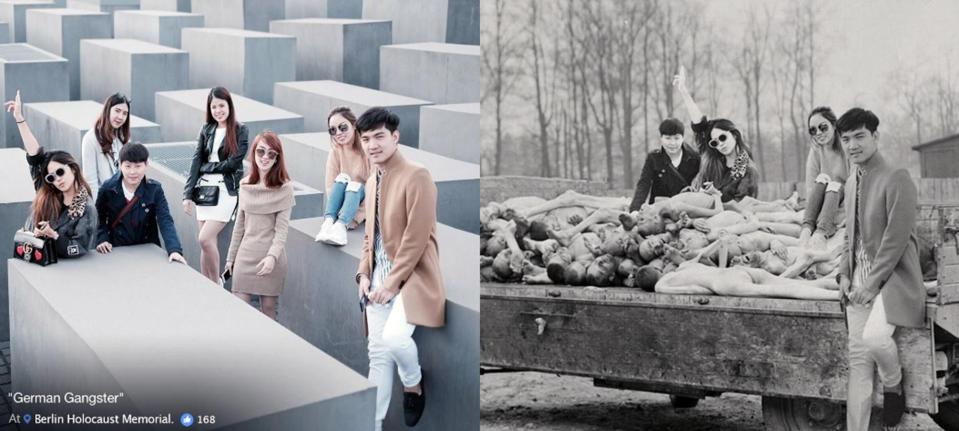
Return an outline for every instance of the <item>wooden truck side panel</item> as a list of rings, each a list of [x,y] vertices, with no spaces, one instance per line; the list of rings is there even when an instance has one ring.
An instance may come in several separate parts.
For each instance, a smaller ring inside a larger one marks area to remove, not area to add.
[[[848,372],[845,319],[837,302],[778,299],[658,294],[623,288],[595,289],[557,286],[530,286],[484,283],[481,292],[481,360],[483,365],[640,382],[649,385],[704,391],[752,393],[770,396],[820,398],[843,402],[845,398]],[[927,328],[897,329],[896,338],[905,372],[904,378],[908,407],[920,411],[936,412],[933,324],[937,307],[930,305]]]

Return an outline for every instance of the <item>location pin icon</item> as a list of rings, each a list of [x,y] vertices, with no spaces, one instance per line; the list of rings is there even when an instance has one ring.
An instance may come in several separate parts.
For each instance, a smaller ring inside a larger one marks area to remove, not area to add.
[[[25,423],[29,424],[32,418],[33,417],[29,414],[24,414],[22,417]]]

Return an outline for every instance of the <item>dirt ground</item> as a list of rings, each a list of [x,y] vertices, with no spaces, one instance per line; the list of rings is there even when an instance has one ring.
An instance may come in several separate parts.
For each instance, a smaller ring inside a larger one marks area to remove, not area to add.
[[[674,409],[670,404],[669,395],[593,387],[592,379],[531,372],[488,374],[481,376],[481,429],[491,431],[524,430],[543,431],[604,430],[749,431],[763,430],[761,399],[758,395],[726,394],[720,397],[701,400],[697,407],[690,409]],[[927,415],[907,415],[899,430],[920,431],[941,430]]]

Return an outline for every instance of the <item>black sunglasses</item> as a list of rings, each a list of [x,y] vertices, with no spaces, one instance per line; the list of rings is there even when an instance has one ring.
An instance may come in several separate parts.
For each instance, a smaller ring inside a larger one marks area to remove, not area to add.
[[[711,148],[716,148],[721,144],[719,143],[723,143],[728,139],[728,135],[726,133],[722,133],[717,139],[710,140],[708,144]]]
[[[57,170],[52,173],[49,174],[44,177],[45,181],[52,184],[59,178],[64,176],[66,172],[64,168],[58,168]]]
[[[337,133],[337,129],[341,132],[346,133],[349,129],[349,123],[345,122],[341,123],[337,126],[328,128],[328,133],[332,136],[336,135]]]
[[[815,136],[819,134],[820,133],[826,133],[829,129],[829,123],[825,123],[818,124],[818,134],[817,132],[817,128],[815,127],[809,127],[808,131],[811,136]]]

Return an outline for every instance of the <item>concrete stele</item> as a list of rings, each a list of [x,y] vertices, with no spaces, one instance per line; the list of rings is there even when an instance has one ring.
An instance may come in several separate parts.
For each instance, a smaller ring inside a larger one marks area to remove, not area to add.
[[[102,100],[118,91],[125,93],[132,100],[131,113],[150,120],[155,120],[153,97],[156,92],[186,88],[188,80],[188,70],[189,56],[185,51],[133,39],[90,39],[81,41],[80,51],[81,55],[81,95],[82,99]]]
[[[8,23],[8,42],[26,42],[26,11],[30,9],[41,8],[49,8],[64,7],[55,2],[48,0],[6,0],[0,3],[0,21]]]
[[[46,8],[27,10],[27,43],[61,56],[67,59],[70,77],[70,100],[77,100],[80,96],[80,39],[104,39],[113,37],[113,22],[108,13],[79,9]]]
[[[437,43],[417,43],[415,44],[391,45],[381,47],[380,70],[380,90],[433,101],[437,104],[448,104],[480,102],[480,49],[478,45],[468,45]],[[427,76],[431,79],[422,79]]]
[[[195,141],[202,126],[205,122],[206,102],[210,88],[196,89],[155,93],[155,102],[157,113],[157,122],[162,125],[164,140],[170,142],[191,140]],[[232,97],[237,120],[248,126],[251,140],[258,133],[269,128],[278,134],[303,132],[304,119],[301,115],[232,93]]]
[[[175,48],[181,48],[181,33],[183,28],[204,27],[204,15],[182,12],[147,10],[132,10],[130,11],[117,11],[114,15],[114,27],[117,38],[125,38],[136,39]]]
[[[4,185],[0,190],[0,224],[5,227],[0,233],[0,240],[5,244],[12,244],[15,232],[23,226],[30,211],[35,194],[24,150],[17,148],[2,148],[0,152],[0,176]],[[8,290],[8,268],[5,264],[0,266],[0,341],[8,341],[10,337],[9,301]]]
[[[69,100],[69,85],[68,60],[27,44],[2,44],[0,48],[0,94],[4,101],[13,100],[20,89],[22,103]],[[23,148],[23,143],[12,115],[4,115],[0,124],[4,141],[3,147]]]
[[[383,20],[329,19],[317,18],[306,18],[302,19],[271,21],[270,32],[290,35],[297,38],[297,66],[296,79],[300,81],[330,79],[371,88],[379,88],[379,46],[391,44],[391,22]]]
[[[74,101],[32,103],[25,104],[23,108],[24,116],[41,145],[48,149],[64,150],[70,153],[80,162],[82,155],[82,137],[88,130],[92,129],[102,110],[102,102],[88,100]],[[131,142],[140,142],[146,144],[161,142],[161,129],[159,125],[137,116],[130,116]]]
[[[407,160],[422,165],[428,169],[437,187],[437,218],[440,223],[470,232],[478,233],[479,221],[478,211],[470,210],[479,199],[479,183],[480,173],[478,165],[445,157],[400,144],[400,151]],[[326,161],[330,150],[330,142],[328,133],[305,133],[281,135],[287,155],[287,169],[293,177],[316,189],[325,190]]]
[[[192,12],[203,14],[206,18],[208,27],[221,27],[259,31],[263,32],[268,31],[270,21],[285,19],[285,0],[192,0]]]
[[[255,31],[226,28],[185,28],[182,32],[182,48],[190,53],[190,88],[224,86],[232,92],[266,103],[273,103],[273,86],[276,82],[293,81],[296,75],[296,37]],[[206,26],[215,26],[207,14],[206,19]]]
[[[468,103],[466,104],[434,105],[421,107],[420,116],[420,134],[419,149],[463,161],[476,164],[480,162],[479,150],[480,142],[480,103]]]
[[[479,0],[368,0],[362,3],[362,17],[366,19],[391,19],[394,24],[394,43],[442,42],[480,45],[479,21],[480,22]]]
[[[387,108],[398,115],[400,119],[401,142],[411,146],[418,145],[418,137],[420,106],[432,104],[427,101],[330,80],[314,81],[283,82],[276,84],[274,105],[303,115],[305,119],[305,131],[314,132],[324,131],[328,129],[327,117],[332,108],[339,106],[348,106],[359,116],[370,107],[379,106]]]
[[[478,258],[479,236],[440,224],[437,228],[437,239],[440,252],[440,265],[447,297],[445,326],[441,328],[418,327],[413,336],[417,344],[421,366],[426,380],[428,408],[416,430],[461,430],[478,429],[479,379],[479,266],[474,263]],[[292,221],[287,243],[289,260],[286,290],[280,300],[279,321],[295,333],[361,374],[366,375],[368,371],[367,341],[364,337],[363,316],[360,312],[354,276],[361,256],[364,235],[361,229],[349,231],[347,246],[335,247],[313,241],[322,223],[322,217]],[[403,429],[401,383],[395,378],[392,398],[384,429]],[[479,212],[478,201],[474,200],[470,207],[473,212]]]
[[[232,429],[265,429],[308,430],[320,425],[338,429],[371,429],[375,390],[366,379],[312,346],[186,266],[168,263],[165,251],[152,245],[115,248],[109,255],[93,253],[45,267],[10,259],[12,390],[30,394],[121,394],[117,403],[37,404],[30,413],[40,414],[135,415],[173,414],[173,420],[179,422],[179,412],[216,412],[216,426]],[[256,388],[258,396],[249,397],[249,388]],[[252,340],[260,347],[250,349]]]

